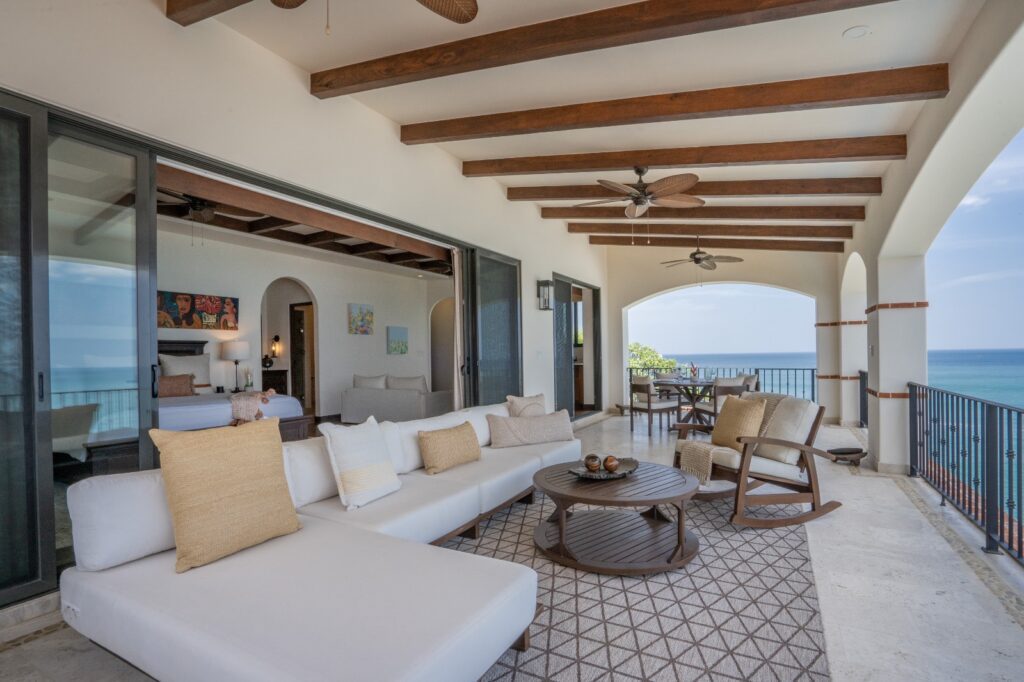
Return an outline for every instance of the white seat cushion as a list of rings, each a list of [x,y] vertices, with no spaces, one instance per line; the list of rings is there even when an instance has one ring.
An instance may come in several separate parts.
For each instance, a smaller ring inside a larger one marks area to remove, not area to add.
[[[483,448],[481,460],[459,466],[434,476],[434,478],[452,480],[477,486],[479,491],[479,513],[489,512],[497,507],[510,501],[518,494],[533,486],[533,474],[541,468],[541,460],[531,448],[536,446],[529,446],[518,448],[505,448],[496,450]]]
[[[678,402],[673,399],[660,399],[656,397],[650,402],[650,409],[674,409],[678,407]],[[643,395],[636,395],[634,402],[634,407],[641,409],[648,409],[648,404],[647,397]]]
[[[790,480],[806,484],[808,479],[798,466],[754,455],[752,458],[750,470],[751,474],[762,474]],[[712,457],[714,464],[736,471],[740,468],[741,453],[722,447],[715,447]]]
[[[539,459],[541,468],[561,463],[571,463],[580,461],[582,457],[581,440],[575,439],[570,441],[547,443],[512,447],[500,449],[502,453],[521,453],[525,455],[532,455]]]
[[[352,526],[333,523],[303,515],[301,531],[275,539],[184,574],[174,574],[175,552],[166,552],[92,574],[72,567],[62,573],[60,593],[64,618],[72,628],[156,678],[167,682],[199,680],[262,682],[339,680],[478,680],[534,619],[537,574],[523,565],[401,540]]]
[[[444,479],[442,474],[428,476],[423,469],[400,476],[401,489],[364,507],[351,511],[345,510],[337,497],[324,500],[302,507],[299,513],[339,523],[347,523],[400,538],[426,543],[432,542],[476,519],[480,512],[478,486],[460,481]]]

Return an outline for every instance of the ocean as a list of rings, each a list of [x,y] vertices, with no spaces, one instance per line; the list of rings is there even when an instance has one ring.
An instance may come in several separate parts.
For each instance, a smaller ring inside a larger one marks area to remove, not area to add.
[[[928,354],[929,385],[935,387],[1017,407],[1024,408],[1024,349],[1009,349],[979,350],[931,350]],[[675,359],[682,364],[694,363],[699,367],[811,368],[815,367],[815,353],[766,353],[762,354],[667,354],[666,357]]]

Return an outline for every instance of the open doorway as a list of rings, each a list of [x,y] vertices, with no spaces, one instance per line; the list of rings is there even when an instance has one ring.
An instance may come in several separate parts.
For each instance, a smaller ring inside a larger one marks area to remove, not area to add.
[[[448,297],[437,302],[432,309],[430,316],[431,391],[449,391],[454,389],[455,369],[455,297]]]
[[[600,387],[601,347],[600,330],[600,289],[570,278],[555,274],[554,332],[555,350],[555,410],[567,409],[573,419],[577,419],[602,410]]]
[[[316,335],[316,312],[311,292],[301,281],[291,278],[280,278],[272,282],[265,290],[262,303],[262,326],[261,330],[263,353],[262,389],[273,389],[277,392],[295,397],[301,404],[305,415],[316,414],[317,402]]]

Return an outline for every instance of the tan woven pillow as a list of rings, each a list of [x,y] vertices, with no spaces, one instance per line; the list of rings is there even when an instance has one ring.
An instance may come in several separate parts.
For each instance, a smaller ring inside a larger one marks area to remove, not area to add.
[[[176,572],[181,572],[207,564],[270,539],[296,531],[301,527],[291,499],[285,476],[278,418],[273,418],[249,423],[239,426],[180,432],[152,429],[149,433],[159,451],[165,489],[172,520],[177,553]]]
[[[733,396],[727,396],[716,420],[712,434],[712,443],[719,446],[740,450],[741,446],[736,440],[741,437],[754,437],[758,436],[764,414],[766,403],[765,399],[746,400]]]
[[[501,448],[552,442],[573,441],[574,435],[567,409],[546,415],[533,417],[504,417],[488,413],[487,418],[491,434],[491,448]]]
[[[452,428],[430,431],[418,431],[418,437],[420,451],[427,475],[433,475],[463,464],[479,460],[481,456],[481,450],[476,432],[469,421]]]
[[[526,417],[541,416],[546,414],[545,396],[541,394],[527,397],[507,396],[508,406],[509,412],[511,417]]]
[[[191,396],[195,394],[193,385],[195,377],[191,374],[160,376],[158,383],[158,398]]]

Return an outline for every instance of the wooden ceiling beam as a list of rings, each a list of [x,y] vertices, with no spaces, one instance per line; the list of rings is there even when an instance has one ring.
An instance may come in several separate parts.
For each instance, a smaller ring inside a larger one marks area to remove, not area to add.
[[[273,217],[265,217],[248,222],[248,231],[252,234],[262,234],[276,231],[282,228],[287,227],[296,226],[295,222]]]
[[[822,77],[609,100],[401,125],[401,141],[407,144],[434,143],[590,128],[732,116],[923,100],[945,97],[949,89],[948,63],[927,65]]]
[[[763,237],[776,238],[808,238],[853,239],[853,225],[758,225],[736,224],[675,224],[653,223],[648,224],[614,223],[589,223],[569,222],[568,233],[581,234],[627,235],[640,239],[648,235],[701,236]]]
[[[391,247],[384,245],[369,242],[368,243],[353,245],[349,247],[352,254],[366,254],[389,250]]]
[[[239,6],[246,4],[252,0],[166,0],[166,17],[183,26],[187,26],[222,13]]]
[[[401,264],[416,261],[423,260],[422,256],[414,253],[404,252],[386,255],[386,258],[388,262]]]
[[[805,196],[828,195],[866,196],[881,195],[882,183],[880,177],[855,177],[851,178],[830,178],[767,180],[707,181],[700,182],[686,193],[700,196]],[[622,195],[595,183],[586,185],[507,187],[507,199],[513,201],[580,200],[614,198]]]
[[[649,0],[509,29],[321,71],[310,75],[311,93],[321,98],[350,94],[404,83],[600,49],[688,35],[877,4],[890,0],[687,0]]]
[[[723,249],[812,252],[821,253],[842,253],[845,249],[843,241],[815,241],[762,239],[702,239],[698,245],[705,249]],[[697,238],[673,237],[657,237],[633,239],[629,237],[594,235],[589,238],[590,245],[621,246],[672,247],[693,248],[698,246]]]
[[[306,245],[314,245],[312,246],[336,242],[344,237],[334,232],[326,231],[321,231],[304,236],[303,241]]]
[[[646,219],[714,219],[737,220],[816,220],[861,221],[865,220],[865,206],[704,206],[697,208],[675,208],[653,207],[635,222],[642,225]],[[549,219],[624,219],[623,207],[541,207],[541,217]]]
[[[905,159],[907,148],[906,135],[889,135],[884,136],[841,138],[680,148],[654,149],[521,157],[467,161],[463,162],[463,174],[468,177],[483,177],[505,175],[631,170],[638,165],[653,168],[685,168],[760,164],[885,160]]]
[[[268,216],[336,233],[340,238],[351,237],[386,245],[391,248],[401,249],[439,260],[448,260],[449,250],[438,245],[311,207],[162,164],[157,164],[157,186],[163,188],[220,203],[225,203],[246,208]]]

